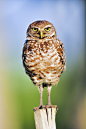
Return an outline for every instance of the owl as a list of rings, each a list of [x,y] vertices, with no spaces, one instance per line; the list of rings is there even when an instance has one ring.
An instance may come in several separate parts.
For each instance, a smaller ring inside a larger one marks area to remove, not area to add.
[[[23,49],[23,53],[22,55],[23,65],[25,69],[27,75],[28,74],[30,78],[36,87],[37,85],[40,93],[40,103],[39,108],[43,106],[42,96],[43,92],[43,88],[46,87],[47,87],[48,95],[48,102],[47,106],[51,106],[50,95],[51,90],[52,86],[53,85],[57,85],[59,81],[61,75],[66,68],[66,60],[64,46],[62,42],[57,38],[56,31],[54,27],[50,22],[43,20],[38,20],[40,21],[36,21],[30,24],[27,30],[27,35],[25,43]]]

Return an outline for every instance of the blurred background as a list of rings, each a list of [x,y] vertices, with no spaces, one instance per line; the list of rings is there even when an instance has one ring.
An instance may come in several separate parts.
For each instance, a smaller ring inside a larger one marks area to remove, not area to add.
[[[56,118],[56,123],[57,129],[86,129],[86,92],[85,59],[85,1],[81,0],[69,0],[71,1],[65,0],[0,0],[0,129],[35,129],[35,125],[33,108],[39,106],[40,96],[38,89],[34,86],[32,82],[26,74],[22,64],[22,50],[26,37],[26,31],[30,23],[31,23],[37,20],[47,20],[51,22],[55,27],[57,32],[57,36],[64,44],[66,54],[67,64],[67,70],[63,73],[57,86],[52,88],[51,95],[51,101],[53,105],[58,105],[59,110],[57,111]],[[45,87],[43,94],[43,103],[47,105],[47,90]]]

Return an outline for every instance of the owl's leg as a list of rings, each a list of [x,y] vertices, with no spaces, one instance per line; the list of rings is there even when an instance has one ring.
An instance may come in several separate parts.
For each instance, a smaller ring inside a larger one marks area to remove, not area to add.
[[[48,106],[51,106],[50,95],[51,90],[52,86],[48,86],[47,88],[48,94]]]
[[[43,99],[42,101],[43,93],[43,87],[41,86],[38,87],[40,94],[40,102],[39,109],[41,107],[42,109],[43,105]]]

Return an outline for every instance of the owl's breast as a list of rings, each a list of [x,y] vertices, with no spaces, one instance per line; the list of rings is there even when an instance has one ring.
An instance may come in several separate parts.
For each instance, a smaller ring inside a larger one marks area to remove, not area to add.
[[[52,66],[50,67],[55,66],[53,67],[57,66],[60,60],[60,57],[59,57],[57,49],[56,49],[54,44],[53,41],[49,41],[48,43],[46,42],[43,43],[45,44],[41,44],[40,47],[40,55],[42,58],[42,62],[45,64],[43,65],[47,64],[47,66]]]
[[[61,63],[60,58],[58,52],[56,47],[55,49],[55,46],[53,42],[46,42],[42,43],[36,43],[33,45],[34,44],[29,44],[27,50],[26,48],[24,52],[25,54],[25,59],[24,64],[25,62],[26,71],[29,75],[31,77],[32,81],[38,85],[42,83],[44,83],[57,84],[59,80],[59,78],[61,75]]]

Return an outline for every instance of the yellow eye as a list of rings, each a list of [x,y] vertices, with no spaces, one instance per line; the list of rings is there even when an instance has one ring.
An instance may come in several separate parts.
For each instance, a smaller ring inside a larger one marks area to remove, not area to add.
[[[32,30],[36,32],[37,31],[39,30],[36,28],[31,28],[34,29]]]
[[[47,31],[50,31],[50,27],[48,27],[44,29]]]

